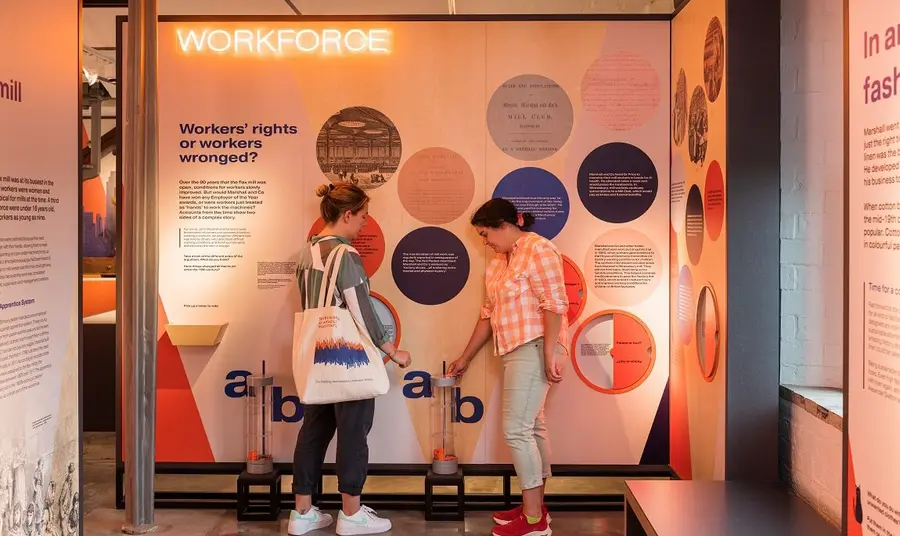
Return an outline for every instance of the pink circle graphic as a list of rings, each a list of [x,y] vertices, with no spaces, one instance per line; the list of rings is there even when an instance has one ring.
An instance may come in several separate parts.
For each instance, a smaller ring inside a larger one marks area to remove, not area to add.
[[[581,97],[583,110],[599,124],[614,131],[626,131],[643,125],[658,109],[661,101],[661,87],[659,75],[647,59],[637,53],[625,51],[618,51],[602,55],[594,61],[583,76],[581,87]]]
[[[658,286],[662,277],[662,263],[659,252],[649,237],[638,231],[630,229],[614,229],[603,234],[594,241],[586,256],[584,266],[588,267],[589,280],[588,285],[599,298],[609,304],[620,306],[632,306],[648,298]]]
[[[474,174],[470,166],[461,155],[449,149],[441,147],[431,147],[419,151],[412,155],[400,171],[399,176],[398,193],[401,203],[408,213],[421,222],[431,225],[441,225],[454,221],[466,211],[474,198],[475,188]]]

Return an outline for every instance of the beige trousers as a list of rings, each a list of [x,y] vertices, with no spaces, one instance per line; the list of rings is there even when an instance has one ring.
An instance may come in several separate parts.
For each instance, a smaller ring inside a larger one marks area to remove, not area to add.
[[[511,352],[503,356],[504,374],[503,393],[503,431],[522,490],[532,489],[542,485],[543,480],[551,476],[550,451],[549,439],[544,416],[544,407],[550,384],[547,380],[544,368],[543,349],[543,339],[539,338],[518,347]]]

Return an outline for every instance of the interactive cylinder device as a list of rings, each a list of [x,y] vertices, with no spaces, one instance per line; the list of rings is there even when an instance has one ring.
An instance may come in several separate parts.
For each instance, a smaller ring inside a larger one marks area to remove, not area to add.
[[[456,377],[432,376],[431,380],[432,396],[431,404],[432,442],[432,450],[433,454],[432,467],[434,473],[442,475],[456,474],[458,467],[458,460],[456,455],[455,444],[456,434],[455,430],[456,412],[457,411],[454,390],[457,384]]]
[[[273,471],[272,440],[272,430],[273,390],[274,380],[272,376],[263,375],[250,375],[247,380],[247,459],[247,472],[251,474],[266,474]]]

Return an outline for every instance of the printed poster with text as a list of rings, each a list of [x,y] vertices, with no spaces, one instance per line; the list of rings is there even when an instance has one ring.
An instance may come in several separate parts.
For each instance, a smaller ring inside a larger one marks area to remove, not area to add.
[[[490,197],[505,197],[538,219],[533,231],[553,241],[564,257],[571,357],[562,386],[551,390],[546,411],[555,464],[668,464],[669,130],[669,26],[667,22],[371,22],[361,23],[197,23],[164,22],[160,26],[160,305],[158,461],[241,461],[245,457],[243,419],[247,374],[274,374],[274,450],[276,461],[290,461],[303,414],[291,375],[291,337],[299,297],[295,275],[297,259],[309,236],[322,230],[315,188],[322,183],[351,182],[371,196],[368,223],[355,242],[371,281],[373,306],[401,348],[411,352],[414,364],[404,371],[388,362],[392,390],[377,400],[375,423],[369,438],[372,463],[426,463],[432,460],[429,375],[437,375],[464,350],[483,303],[485,266],[492,254],[468,222],[473,211]],[[486,345],[452,394],[456,404],[457,452],[462,463],[510,463],[501,426],[502,361]]]
[[[80,3],[76,0],[48,0],[44,2],[0,2],[0,114],[0,535],[77,535],[81,532],[79,421],[79,246],[80,130],[79,19]]]
[[[900,534],[900,365],[900,93],[900,4],[887,0],[852,0],[849,5],[849,95],[849,130],[846,142],[849,146],[849,179],[847,193],[849,200],[849,273],[849,308],[846,314],[849,322],[847,396],[847,500],[845,517],[849,535],[871,535]]]

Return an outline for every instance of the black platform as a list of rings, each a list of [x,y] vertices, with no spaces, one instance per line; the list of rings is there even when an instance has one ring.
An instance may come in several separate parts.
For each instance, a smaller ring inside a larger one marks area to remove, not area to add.
[[[806,503],[789,492],[784,484],[760,484],[744,482],[709,481],[630,481],[626,482],[625,501],[625,536],[839,536],[840,531],[825,521]]]
[[[463,472],[460,468],[454,475],[442,475],[436,474],[432,471],[428,472],[425,479],[425,518],[430,521],[460,521],[464,519],[465,511],[465,481]],[[447,487],[457,487],[457,495],[434,495],[434,486]],[[455,500],[446,500],[455,496]]]
[[[237,480],[237,521],[272,521],[277,520],[281,512],[281,474],[276,468],[273,472],[261,475],[251,474],[245,471],[240,474]],[[263,487],[268,488],[268,493],[252,493],[251,487]]]

